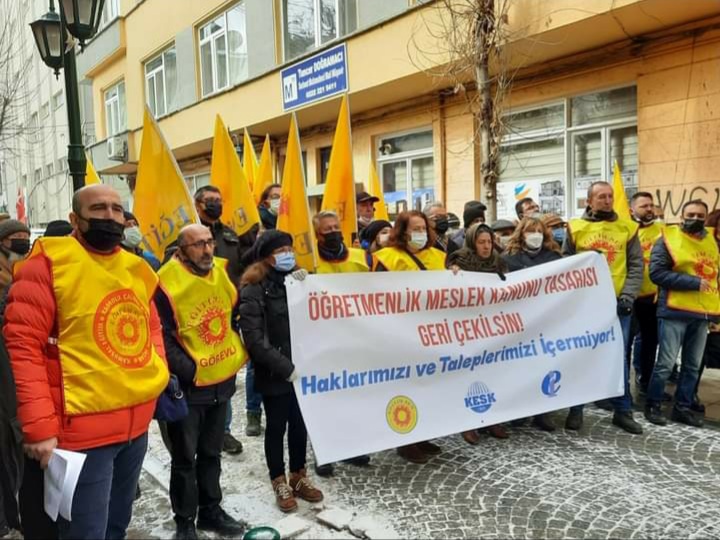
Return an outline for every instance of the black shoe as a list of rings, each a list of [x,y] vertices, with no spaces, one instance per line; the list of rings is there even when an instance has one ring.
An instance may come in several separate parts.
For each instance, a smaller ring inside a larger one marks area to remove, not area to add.
[[[695,427],[702,427],[703,423],[702,419],[698,418],[691,410],[687,409],[683,409],[673,408],[671,415],[672,420],[680,423]]]
[[[549,414],[542,414],[534,417],[532,422],[533,426],[543,431],[550,432],[555,431],[556,427],[553,422]]]
[[[316,463],[314,467],[316,474],[321,477],[328,477],[333,476],[334,472],[334,468],[332,463],[328,463],[323,465],[319,465]]]
[[[644,417],[651,423],[657,425],[663,426],[667,425],[668,421],[666,417],[662,413],[662,408],[658,405],[652,405],[648,404],[645,408]]]
[[[225,433],[223,440],[223,451],[229,454],[240,454],[243,450],[243,446],[241,442],[234,437],[229,433]]]
[[[247,524],[241,520],[236,520],[226,513],[220,506],[217,506],[206,512],[200,511],[197,523],[197,528],[201,530],[212,531],[226,536],[241,538],[247,526]]]
[[[610,411],[614,411],[613,406],[610,400],[608,399],[603,399],[605,400],[600,400],[595,402],[595,405],[599,408],[603,410]]]
[[[566,419],[565,425],[565,429],[577,431],[581,429],[583,425],[583,410],[575,411],[571,410],[568,415]]]
[[[611,422],[616,426],[631,434],[642,434],[643,432],[642,426],[636,421],[634,420],[632,412],[628,411],[626,412],[618,412],[616,411]]]
[[[512,420],[510,423],[511,427],[524,427],[527,423],[528,418],[518,418],[520,419]]]
[[[700,402],[698,397],[696,396],[693,402],[690,407],[690,410],[702,416],[706,415],[705,414],[705,405]]]
[[[177,520],[176,523],[176,532],[174,538],[177,540],[198,540],[198,538],[195,525],[194,520]]]
[[[349,459],[343,460],[343,462],[349,464],[361,467],[368,466],[370,462],[370,457],[367,455],[361,455]]]
[[[0,523],[0,538],[4,538],[5,536],[9,535],[10,531],[10,530],[9,526],[5,523]]]

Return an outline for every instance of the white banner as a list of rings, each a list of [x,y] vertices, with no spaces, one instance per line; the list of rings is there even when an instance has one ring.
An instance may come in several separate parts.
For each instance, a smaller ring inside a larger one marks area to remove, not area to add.
[[[313,275],[300,282],[287,280],[293,359],[299,376],[295,389],[318,462],[327,463],[623,394],[623,339],[616,313],[616,300],[607,264],[599,254],[587,253],[507,275],[505,282],[495,274],[436,272]]]

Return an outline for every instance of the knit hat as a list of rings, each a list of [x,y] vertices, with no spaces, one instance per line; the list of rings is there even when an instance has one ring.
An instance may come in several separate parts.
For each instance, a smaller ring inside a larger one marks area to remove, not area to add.
[[[463,220],[463,227],[467,229],[474,220],[480,218],[485,219],[485,212],[487,208],[484,204],[479,201],[469,201],[464,205]]]
[[[254,246],[253,249],[255,253],[255,262],[266,258],[271,255],[273,251],[279,248],[293,245],[293,239],[291,235],[285,232],[277,230],[267,230],[259,237]]]
[[[6,238],[10,235],[19,232],[24,232],[30,234],[30,229],[26,225],[19,221],[14,219],[10,219],[0,222],[0,241]]]
[[[62,220],[55,220],[48,223],[47,227],[43,235],[45,237],[59,237],[68,236],[73,230],[72,225],[68,221]]]
[[[544,214],[541,219],[546,226],[551,228],[565,223],[561,217],[556,214]]]
[[[511,221],[503,219],[500,219],[492,224],[492,230],[496,232],[501,230],[508,229],[515,229],[516,225]]]
[[[388,221],[382,220],[377,220],[372,222],[363,229],[360,233],[360,240],[368,242],[369,245],[374,241],[381,230],[387,227],[393,227]]]

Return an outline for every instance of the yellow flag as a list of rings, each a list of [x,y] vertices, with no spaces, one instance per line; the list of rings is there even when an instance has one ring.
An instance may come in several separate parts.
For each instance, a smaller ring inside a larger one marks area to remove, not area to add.
[[[384,199],[384,194],[374,162],[371,156],[369,167],[369,189],[370,195],[378,198],[379,200],[375,205],[375,219],[389,221],[389,217]]]
[[[258,175],[255,184],[254,192],[256,204],[260,205],[260,198],[264,190],[270,185],[274,183],[270,142],[269,134],[267,135],[262,149],[258,171]]]
[[[243,154],[243,167],[245,175],[251,191],[255,190],[255,185],[258,174],[258,162],[252,142],[247,130],[246,128],[244,131]]]
[[[155,120],[146,105],[144,114],[143,131],[134,198],[133,212],[137,218],[143,235],[143,247],[152,252],[161,260],[167,247],[176,239],[181,228],[190,223],[199,223],[193,200],[175,159],[166,142]]]
[[[630,219],[631,216],[630,209],[622,180],[621,172],[616,160],[614,163],[614,173],[612,187],[613,185],[614,198],[613,209],[621,219]]]
[[[298,131],[295,113],[292,113],[282,179],[282,187],[281,204],[278,214],[277,229],[289,233],[293,238],[293,245],[298,265],[310,272],[315,271],[315,245],[305,187],[305,178]]]
[[[258,210],[248,184],[231,138],[220,116],[216,115],[216,120],[212,151],[212,160],[210,176],[210,184],[220,189],[223,200],[223,213],[220,219],[239,235],[246,233],[249,229],[260,221]]]
[[[85,185],[101,184],[102,183],[90,159],[86,155],[86,166]]]
[[[321,211],[332,211],[338,214],[343,235],[346,244],[351,246],[353,234],[357,231],[357,221],[354,178],[353,169],[351,134],[347,95],[343,95],[330,157],[326,183]]]

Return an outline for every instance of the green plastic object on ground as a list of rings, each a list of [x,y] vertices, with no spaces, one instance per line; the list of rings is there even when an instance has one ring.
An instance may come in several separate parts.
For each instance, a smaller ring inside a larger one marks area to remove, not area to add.
[[[253,528],[247,531],[243,537],[243,540],[280,540],[281,538],[280,533],[272,527],[264,526]]]

